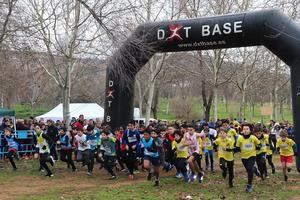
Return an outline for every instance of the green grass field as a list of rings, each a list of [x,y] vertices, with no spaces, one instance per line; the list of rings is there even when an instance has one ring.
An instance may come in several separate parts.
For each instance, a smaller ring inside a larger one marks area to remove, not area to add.
[[[14,109],[16,113],[16,117],[19,119],[27,119],[31,116],[32,116],[31,112],[31,108],[30,105],[26,104],[16,104],[13,109]],[[46,105],[39,105],[35,107],[33,114],[33,116],[38,116],[47,112],[52,108]]]
[[[221,101],[219,103],[218,114],[219,118],[237,117],[237,115],[239,111],[239,103],[235,102],[232,102],[228,103],[228,109],[227,107],[228,112],[226,112],[226,108],[225,104]],[[170,121],[174,120],[178,120],[174,114],[172,112],[170,106],[168,114],[167,112],[166,114],[167,106],[167,100],[163,98],[160,98],[159,102],[158,117],[160,119],[170,120]],[[25,104],[18,104],[13,108],[15,109],[17,118],[23,118],[25,119],[30,117],[31,113],[30,106]],[[53,108],[48,106],[50,105],[38,105],[35,109],[34,116],[37,116],[45,113],[49,111],[49,110]],[[289,106],[285,105],[284,110],[284,119],[287,120],[291,122],[292,120],[292,111],[287,107]],[[254,122],[257,122],[262,120],[261,116],[260,115],[260,106],[256,105],[254,109]],[[198,112],[198,118],[196,119],[201,119],[203,118],[202,113],[202,109],[201,102],[194,104],[194,109],[197,114]],[[246,107],[246,119],[250,119],[250,114],[249,109],[250,108]],[[264,116],[263,118],[263,122],[269,122],[270,118],[270,116]],[[280,114],[279,117],[279,121],[283,120]],[[211,118],[213,115],[213,109],[212,107],[211,114]]]
[[[232,102],[228,103],[227,113],[226,111],[226,107],[223,101],[219,101],[218,104],[218,117],[222,119],[223,118],[228,118],[230,117],[237,118],[239,110],[239,103],[235,102]],[[172,113],[171,109],[173,108],[169,107],[169,112],[170,113],[166,114],[167,106],[167,99],[165,99],[161,98],[159,102],[159,107],[158,118],[161,119],[172,120],[176,120],[176,116]],[[292,110],[287,107],[289,106],[285,105],[283,111],[284,115],[284,119],[279,113],[278,119],[279,121],[286,120],[292,122],[293,119],[292,114]],[[262,120],[260,113],[260,107],[261,106],[257,105],[254,108],[254,122],[261,122]],[[203,117],[202,113],[203,111],[202,106],[200,101],[199,103],[195,104],[194,107],[195,112],[198,113],[198,119],[202,119]],[[245,118],[249,120],[250,118],[250,114],[249,107],[246,107]],[[263,118],[263,122],[265,123],[269,122],[270,118],[270,116],[264,116]],[[213,108],[212,106],[210,116],[213,117]]]
[[[0,176],[1,200],[44,200],[79,199],[87,200],[118,199],[122,200],[135,199],[162,200],[166,199],[171,200],[183,200],[188,195],[195,199],[207,200],[224,199],[253,199],[260,200],[271,199],[275,200],[300,199],[300,176],[295,171],[295,166],[289,176],[289,180],[286,184],[283,180],[279,165],[279,157],[275,155],[274,160],[277,167],[274,175],[270,174],[270,179],[262,181],[256,177],[254,181],[254,190],[251,194],[244,192],[246,181],[246,174],[238,155],[236,155],[235,164],[235,169],[234,188],[228,188],[227,181],[221,177],[221,173],[218,167],[218,161],[215,161],[215,173],[206,172],[203,184],[195,183],[185,183],[181,180],[174,178],[175,170],[161,176],[161,187],[153,187],[153,181],[146,181],[147,174],[144,171],[136,175],[134,180],[128,181],[125,172],[118,172],[118,179],[112,181],[108,180],[109,176],[105,170],[99,170],[96,164],[93,177],[87,177],[85,168],[79,168],[78,172],[72,172],[66,168],[66,163],[58,162],[53,169],[54,175],[52,178],[44,177],[44,173],[38,171],[38,161],[26,160],[17,161],[18,171],[14,172],[10,169],[10,165],[4,161],[0,161]]]

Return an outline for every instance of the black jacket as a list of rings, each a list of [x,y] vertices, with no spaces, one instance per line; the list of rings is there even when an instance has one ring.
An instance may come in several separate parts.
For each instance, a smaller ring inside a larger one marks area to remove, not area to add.
[[[49,142],[56,142],[58,139],[58,133],[59,135],[58,130],[54,125],[52,125],[48,127],[47,130],[47,135],[49,136],[50,140]]]

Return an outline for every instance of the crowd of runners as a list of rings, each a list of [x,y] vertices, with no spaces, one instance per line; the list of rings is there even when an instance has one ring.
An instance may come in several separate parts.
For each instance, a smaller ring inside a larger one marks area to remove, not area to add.
[[[261,123],[252,124],[235,120],[222,119],[214,123],[202,121],[187,123],[175,123],[171,124],[152,122],[146,127],[141,123],[133,121],[128,122],[127,127],[123,127],[113,130],[107,125],[90,120],[85,120],[82,114],[78,120],[72,120],[71,129],[67,129],[62,123],[55,123],[50,120],[46,121],[32,122],[33,140],[34,158],[39,160],[39,171],[45,171],[47,177],[53,177],[51,168],[55,166],[55,161],[60,160],[67,163],[67,167],[75,173],[80,162],[82,167],[87,167],[87,176],[93,176],[94,167],[99,164],[99,168],[107,170],[112,180],[117,178],[117,174],[124,171],[128,173],[128,179],[133,180],[134,174],[140,170],[148,172],[147,180],[154,179],[154,186],[160,186],[160,171],[176,171],[176,177],[187,183],[196,182],[203,183],[204,173],[209,171],[214,172],[215,153],[217,154],[222,175],[224,179],[228,179],[228,186],[233,188],[235,158],[238,153],[247,174],[247,179],[246,191],[250,193],[253,189],[253,179],[254,175],[258,176],[263,180],[270,177],[267,162],[271,169],[271,173],[275,174],[275,167],[271,157],[275,153],[279,153],[283,175],[283,179],[287,182],[296,150],[296,145],[293,138],[293,127],[287,123],[280,124],[273,121],[267,126]],[[19,158],[18,148],[19,144],[17,136],[10,126],[4,126],[4,144],[8,149],[6,157],[10,162],[13,169],[18,170],[14,160]]]

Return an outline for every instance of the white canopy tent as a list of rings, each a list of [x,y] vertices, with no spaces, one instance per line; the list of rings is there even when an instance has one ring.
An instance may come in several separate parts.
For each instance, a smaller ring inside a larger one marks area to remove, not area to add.
[[[102,120],[104,116],[104,109],[96,103],[71,103],[70,106],[70,118],[75,117],[76,119],[80,116],[79,115],[83,114],[85,119],[94,119],[98,118]],[[54,108],[48,112],[42,115],[35,117],[38,121],[39,120],[42,118],[43,118],[45,122],[46,120],[50,119],[54,121],[59,120],[63,120],[63,107],[61,103]]]
[[[103,121],[104,115],[104,109],[96,103],[71,103],[70,106],[70,114],[71,118],[74,117],[77,119],[79,115],[83,114],[85,119],[94,119],[98,118]],[[48,112],[42,115],[35,117],[38,121],[42,118],[43,118],[45,122],[46,120],[50,119],[54,121],[61,120],[63,120],[63,107],[61,103],[54,108]],[[134,118],[136,119],[140,118],[139,109],[140,108],[134,108]]]

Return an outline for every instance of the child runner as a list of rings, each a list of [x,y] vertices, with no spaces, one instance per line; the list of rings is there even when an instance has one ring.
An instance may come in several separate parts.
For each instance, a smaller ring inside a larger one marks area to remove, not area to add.
[[[76,126],[77,134],[75,137],[77,144],[78,142],[78,146],[77,157],[78,161],[82,161],[83,162],[82,166],[88,165],[88,170],[87,174],[88,176],[92,176],[93,168],[91,160],[94,159],[93,154],[92,156],[91,148],[89,144],[89,142],[87,142],[86,136],[87,135],[83,134],[83,129],[81,127],[77,127]]]
[[[200,173],[199,171],[198,175],[201,174],[201,176],[198,176],[199,183],[201,183],[203,181],[204,173],[201,163],[202,158],[204,153],[205,147],[204,137],[202,140],[201,133],[195,132],[197,133],[195,133],[198,139],[199,151],[199,159],[197,160],[196,161],[198,165],[198,166]]]
[[[246,188],[246,192],[252,192],[253,188],[252,182],[253,182],[254,165],[256,160],[256,149],[260,147],[260,142],[255,136],[251,135],[252,130],[252,126],[249,124],[243,124],[242,127],[242,137],[239,137],[236,144],[236,149],[237,151],[241,151],[241,154],[242,162],[247,172],[248,176],[248,180]]]
[[[50,156],[50,152],[48,140],[50,139],[41,129],[39,125],[38,124],[35,128],[37,145],[36,145],[38,149],[40,161],[40,166],[47,171],[47,174],[44,176],[53,177],[53,174],[46,163],[49,162],[53,167],[54,165],[54,160],[52,156]]]
[[[125,161],[126,150],[125,146],[122,142],[123,133],[124,133],[123,127],[120,127],[117,133],[116,138],[116,151],[118,163],[120,167],[120,171],[124,171],[126,170],[124,165]]]
[[[59,130],[59,138],[57,142],[58,145],[59,143],[61,148],[60,153],[60,157],[61,161],[65,162],[69,165],[71,165],[73,173],[75,170],[76,172],[76,168],[72,159],[72,145],[70,141],[70,136],[66,133],[66,129],[61,127]]]
[[[209,133],[209,128],[205,128],[203,131],[205,134],[204,141],[205,139],[205,156],[206,170],[208,170],[209,166],[210,163],[210,168],[213,173],[214,170],[213,166],[214,164],[214,156],[213,151],[214,153],[213,144],[214,136],[210,134]]]
[[[143,168],[143,164],[144,150],[142,146],[141,147],[139,150],[137,154],[138,164],[138,165],[142,165],[142,170],[145,171]],[[143,135],[146,128],[145,127],[143,124],[139,124],[138,127],[138,131],[140,135],[140,138],[143,138]],[[135,166],[135,172],[138,172],[138,166]]]
[[[176,156],[175,165],[176,165],[177,173],[179,173],[183,174],[184,180],[185,182],[189,182],[189,174],[188,176],[186,165],[188,164],[186,163],[188,156],[188,145],[185,141],[183,137],[183,135],[180,131],[176,130],[174,133],[175,139],[172,144],[172,149],[174,152]]]
[[[102,134],[101,140],[99,140],[100,149],[103,149],[104,153],[103,154],[104,164],[104,168],[109,172],[111,176],[110,180],[116,179],[116,175],[113,170],[114,167],[116,163],[116,138],[115,138],[112,136],[110,136],[110,132],[108,130],[104,130]]]
[[[259,139],[261,144],[261,148],[257,150],[256,155],[256,162],[259,172],[260,173],[258,173],[262,180],[264,180],[266,175],[266,148],[268,144],[269,146],[269,139],[268,135],[263,134],[263,130],[261,126],[262,125],[256,125],[254,128],[254,132],[255,136]],[[257,169],[254,170],[257,171]]]
[[[292,139],[288,138],[288,134],[287,130],[283,129],[280,132],[280,137],[277,142],[276,145],[277,150],[280,152],[280,158],[282,166],[282,168],[284,176],[284,180],[286,181],[288,180],[287,171],[290,172],[291,170],[291,166],[293,162],[293,157],[295,153],[296,155],[296,147],[295,143]]]
[[[147,129],[144,133],[144,136],[141,141],[144,147],[144,169],[148,170],[148,175],[147,179],[150,180],[151,180],[152,175],[151,170],[151,163],[154,168],[154,174],[156,178],[155,181],[155,185],[153,186],[159,186],[159,179],[160,163],[158,149],[155,142],[154,141],[150,134],[151,131]]]
[[[173,167],[174,166],[165,161],[165,155],[163,143],[163,139],[160,134],[165,135],[166,131],[165,127],[164,129],[163,127],[160,131],[156,130],[152,130],[151,133],[151,137],[153,138],[156,145],[157,146],[159,155],[160,161],[161,166],[163,166],[163,169],[167,171],[166,172],[170,171]]]
[[[174,134],[175,128],[173,126],[169,126],[166,132],[164,129],[162,132],[163,135],[161,136],[164,138],[163,143],[165,155],[165,162],[169,163],[169,166],[165,168],[167,172],[168,171],[171,170],[172,167],[175,163],[175,158],[174,154],[172,150],[172,143],[174,140]],[[176,175],[177,178],[181,178],[182,176],[183,175],[177,172]]]
[[[4,146],[8,146],[8,152],[7,157],[9,160],[12,166],[14,171],[17,170],[16,164],[15,163],[13,159],[14,156],[17,159],[19,159],[18,150],[18,144],[15,138],[12,133],[12,129],[8,127],[7,127],[3,130],[5,131],[4,140]]]
[[[272,169],[272,174],[275,174],[275,166],[273,162],[272,161],[272,156],[274,147],[270,137],[269,138],[269,142],[266,148],[266,158],[268,162],[269,166],[270,165]],[[265,127],[263,130],[265,134],[269,136],[268,131]],[[266,178],[269,178],[267,171],[267,167],[266,170]]]
[[[74,151],[74,155],[73,160],[76,161],[77,161],[77,155],[78,147],[78,143],[76,142],[76,138],[75,136],[77,135],[77,131],[76,127],[72,127],[72,131],[70,132],[72,140],[71,138],[71,140],[72,150]]]
[[[222,127],[226,129],[227,131],[227,137],[231,138],[234,143],[236,143],[238,138],[238,135],[235,129],[230,127],[229,124],[229,120],[227,119],[222,119]]]
[[[123,136],[122,141],[124,145],[125,143],[126,153],[126,165],[129,171],[129,174],[128,179],[132,180],[133,178],[133,172],[137,161],[136,157],[137,159],[136,153],[137,155],[137,149],[140,142],[140,134],[136,128],[135,127],[135,120],[134,122],[133,120],[128,123],[128,127],[124,133]]]
[[[228,170],[229,176],[229,187],[233,187],[234,169],[234,159],[233,155],[234,143],[231,138],[228,138],[227,135],[227,131],[225,128],[221,127],[219,130],[219,133],[220,137],[218,137],[214,142],[216,146],[217,144],[218,149],[218,153],[219,163],[220,167],[223,172],[222,173],[223,178],[226,178],[227,174],[227,170]]]
[[[201,164],[201,158],[199,154],[200,150],[199,146],[199,142],[200,136],[198,139],[193,126],[192,125],[188,125],[187,131],[184,136],[184,138],[188,145],[188,150],[189,156],[188,161],[189,167],[191,171],[190,177],[190,181],[192,182],[196,179],[195,178],[196,173],[198,173],[198,177],[199,183],[202,183],[203,178],[203,174],[199,168],[199,161]]]
[[[95,129],[95,126],[93,125],[88,125],[86,131],[87,129],[86,138],[86,139],[90,146],[91,150],[91,156],[90,160],[92,168],[93,168],[94,164],[94,158],[97,158],[98,161],[98,153],[97,149],[100,138],[100,131],[99,129]]]

